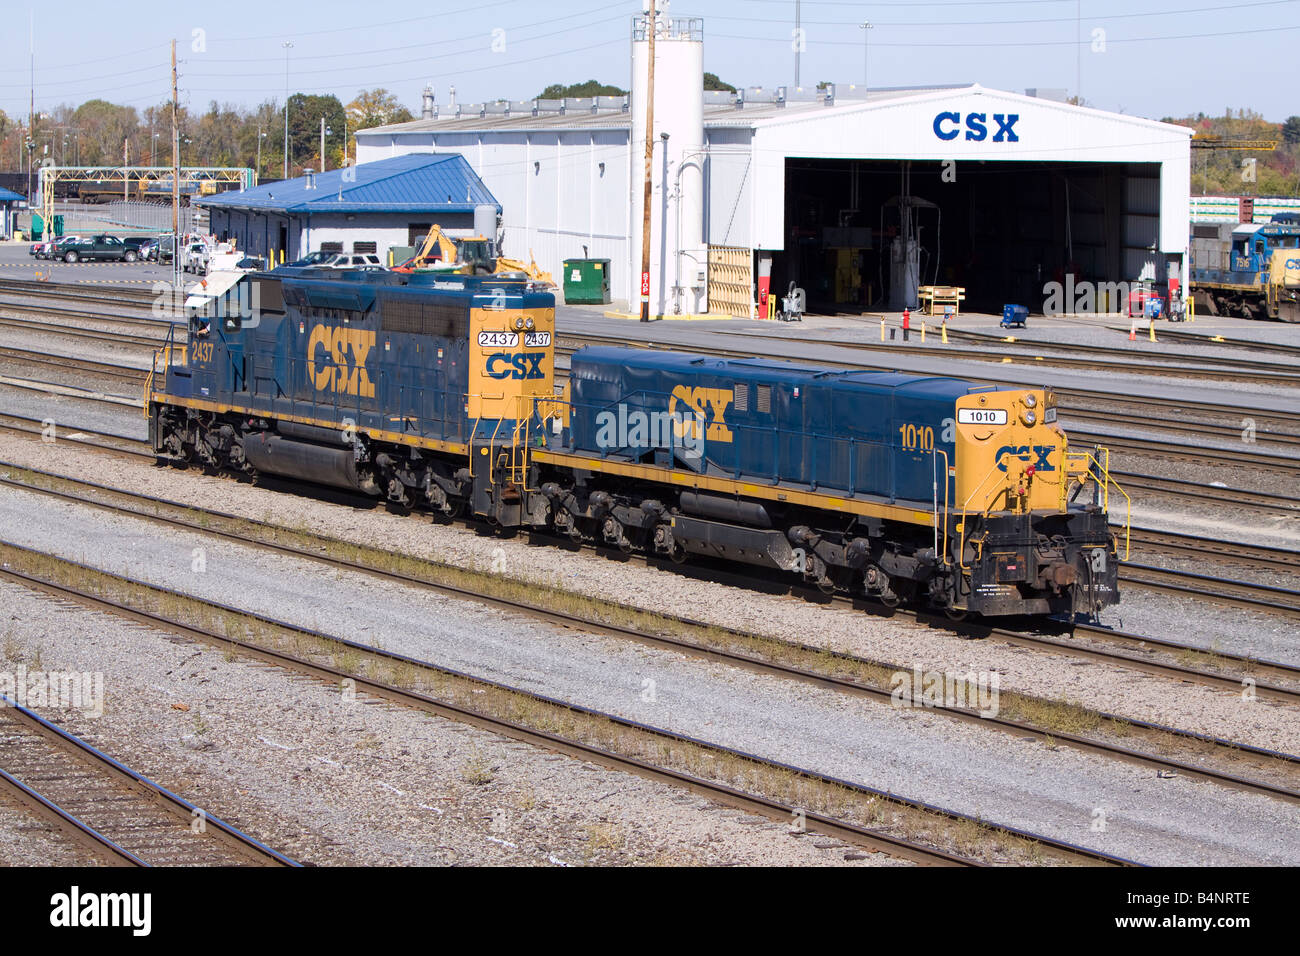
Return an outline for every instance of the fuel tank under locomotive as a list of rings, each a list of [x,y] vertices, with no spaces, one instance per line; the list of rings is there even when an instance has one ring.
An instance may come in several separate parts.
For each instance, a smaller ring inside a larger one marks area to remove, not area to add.
[[[267,432],[246,435],[243,441],[244,457],[250,466],[257,471],[377,495],[380,491],[370,474],[359,469],[356,451],[352,444],[344,445],[340,438],[333,446]],[[340,435],[327,429],[312,429],[327,435]],[[301,430],[313,426],[295,426]]]

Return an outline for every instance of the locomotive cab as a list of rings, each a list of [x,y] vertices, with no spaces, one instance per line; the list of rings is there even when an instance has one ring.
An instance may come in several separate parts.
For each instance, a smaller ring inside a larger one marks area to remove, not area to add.
[[[1071,451],[1057,420],[1056,398],[1049,389],[978,391],[958,399],[954,531],[950,555],[961,572],[953,605],[987,615],[1018,613],[1094,613],[1118,601],[1117,572],[1118,544],[1108,525],[1109,492],[1119,487],[1111,480],[1103,452]]]

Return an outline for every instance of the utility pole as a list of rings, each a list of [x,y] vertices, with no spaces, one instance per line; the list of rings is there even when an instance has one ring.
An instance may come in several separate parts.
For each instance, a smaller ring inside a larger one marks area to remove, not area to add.
[[[129,201],[130,175],[128,169],[129,165],[129,138],[124,138],[123,151],[124,183],[124,202]]]
[[[28,197],[29,211],[35,208],[33,177],[33,152],[35,144],[34,80],[34,12],[30,12],[29,17],[29,48],[30,94],[28,134],[27,146],[28,160]]]
[[[289,134],[288,111],[289,87],[289,51],[293,46],[292,41],[286,41],[281,44],[285,51],[285,90],[284,123],[283,168],[282,178],[287,180],[289,167]]]
[[[180,168],[178,111],[178,87],[176,49],[176,39],[171,40],[172,101],[171,119],[172,123],[172,187],[173,283],[176,303],[181,302],[181,256],[179,226],[179,190]]]
[[[795,64],[794,86],[797,90],[800,85],[800,77],[801,49],[803,45],[803,39],[801,27],[801,7],[800,0],[796,0],[795,5],[795,27],[794,42]]]
[[[262,140],[265,135],[260,124],[258,130],[257,149],[256,168],[255,172],[257,178],[261,176],[261,162]]]
[[[655,0],[648,0],[647,28],[648,38],[648,47],[645,161],[644,173],[643,220],[641,267],[641,297],[640,322],[649,322],[652,189],[654,132],[653,128],[654,106],[655,40],[657,29]]]
[[[319,168],[322,173],[325,171],[325,119],[323,115],[320,120],[320,164]]]

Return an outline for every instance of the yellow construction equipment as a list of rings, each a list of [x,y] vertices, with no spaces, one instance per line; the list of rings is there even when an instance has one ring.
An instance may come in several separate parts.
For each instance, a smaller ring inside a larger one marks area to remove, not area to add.
[[[551,274],[540,269],[534,260],[526,264],[520,260],[495,255],[494,242],[482,236],[457,239],[447,236],[441,229],[440,225],[435,223],[413,256],[393,270],[406,273],[429,269],[467,275],[488,275],[506,273],[523,273],[530,281],[550,286],[556,285]]]

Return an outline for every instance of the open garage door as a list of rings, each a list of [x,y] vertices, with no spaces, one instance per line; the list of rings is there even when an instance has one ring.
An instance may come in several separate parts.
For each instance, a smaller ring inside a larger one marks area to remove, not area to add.
[[[966,289],[965,309],[998,313],[1006,302],[1042,311],[1045,284],[1073,274],[1074,280],[1101,283],[1164,277],[1157,269],[1159,224],[1159,164],[993,161],[957,162],[788,158],[785,171],[785,249],[774,256],[773,289],[784,290],[792,281],[806,289],[811,311],[835,314],[884,310],[908,274],[916,285],[962,286]],[[902,247],[902,217],[911,215],[916,242],[912,251]]]

